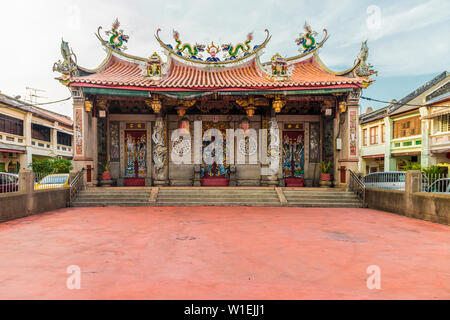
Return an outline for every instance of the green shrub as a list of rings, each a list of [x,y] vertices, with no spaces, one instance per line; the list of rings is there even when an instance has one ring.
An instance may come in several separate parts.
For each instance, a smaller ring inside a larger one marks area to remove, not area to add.
[[[42,159],[33,159],[32,163],[29,165],[33,171],[33,172],[37,174],[44,175],[56,173],[69,173],[72,168],[72,164],[70,160],[57,156],[55,157],[53,157]]]
[[[321,167],[322,173],[330,173],[331,166],[331,162],[330,161],[326,162],[324,161],[321,163]]]

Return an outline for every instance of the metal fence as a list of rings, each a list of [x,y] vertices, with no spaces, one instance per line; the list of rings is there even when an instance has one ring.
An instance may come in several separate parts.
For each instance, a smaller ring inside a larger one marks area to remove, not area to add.
[[[368,174],[363,177],[363,182],[366,188],[388,189],[393,190],[405,190],[405,184],[406,172],[395,171],[393,172],[377,172]]]
[[[1,172],[0,175],[0,193],[7,193],[18,192],[19,190],[19,179],[18,174],[5,173]]]
[[[69,186],[69,173],[49,174],[35,173],[34,176],[34,190],[41,190],[70,187]]]
[[[436,174],[438,173],[428,173],[422,172],[422,179],[421,190],[422,192],[441,193],[450,193],[450,179],[448,173]]]

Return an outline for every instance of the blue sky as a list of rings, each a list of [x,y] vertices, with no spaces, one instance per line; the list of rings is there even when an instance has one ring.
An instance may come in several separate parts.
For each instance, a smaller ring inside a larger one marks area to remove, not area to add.
[[[10,1],[2,5],[0,27],[8,36],[4,38],[0,64],[0,91],[10,95],[25,95],[27,86],[45,90],[43,102],[61,99],[70,96],[68,90],[53,79],[58,75],[51,70],[54,61],[60,59],[60,41],[63,36],[78,56],[78,64],[90,68],[96,67],[103,59],[105,54],[94,34],[100,24],[106,30],[117,16],[121,22],[121,26],[130,36],[128,53],[147,57],[159,48],[153,36],[157,28],[162,28],[161,36],[171,42],[172,29],[179,31],[182,40],[188,42],[240,42],[253,30],[256,44],[264,39],[264,29],[268,28],[273,36],[261,60],[268,60],[276,51],[285,57],[297,54],[297,47],[294,40],[302,30],[304,22],[308,21],[312,28],[320,32],[324,28],[328,29],[329,39],[320,52],[321,58],[330,69],[338,71],[350,67],[359,52],[361,41],[368,39],[369,51],[369,61],[379,73],[375,83],[362,93],[366,96],[382,100],[399,99],[444,70],[449,70],[450,0],[352,1],[348,0],[332,1],[243,1],[239,0],[217,1],[192,0],[188,1],[103,1],[99,0],[49,1]],[[71,102],[47,106],[48,109],[72,116]],[[363,112],[367,106],[379,107],[383,104],[361,101]]]

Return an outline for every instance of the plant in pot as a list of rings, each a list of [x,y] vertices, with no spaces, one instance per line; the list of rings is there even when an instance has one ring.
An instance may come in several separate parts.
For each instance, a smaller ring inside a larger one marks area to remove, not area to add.
[[[111,180],[111,174],[109,170],[109,162],[106,162],[104,165],[103,163],[99,161],[99,165],[103,168],[104,172],[101,175],[101,179],[104,180]]]
[[[321,170],[322,172],[320,176],[320,180],[323,181],[330,181],[331,179],[330,171],[331,169],[331,162],[329,161],[325,162],[324,160],[321,164]]]

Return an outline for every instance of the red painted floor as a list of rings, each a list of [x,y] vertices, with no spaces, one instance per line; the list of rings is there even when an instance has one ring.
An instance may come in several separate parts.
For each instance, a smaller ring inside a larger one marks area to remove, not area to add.
[[[450,227],[367,209],[241,208],[186,207],[168,208],[88,208],[64,209],[0,224],[0,299],[267,299],[450,299]],[[81,290],[70,290],[66,288],[67,268],[70,264],[81,267]],[[381,268],[381,290],[369,290],[365,282],[369,276],[365,271],[372,264]]]

